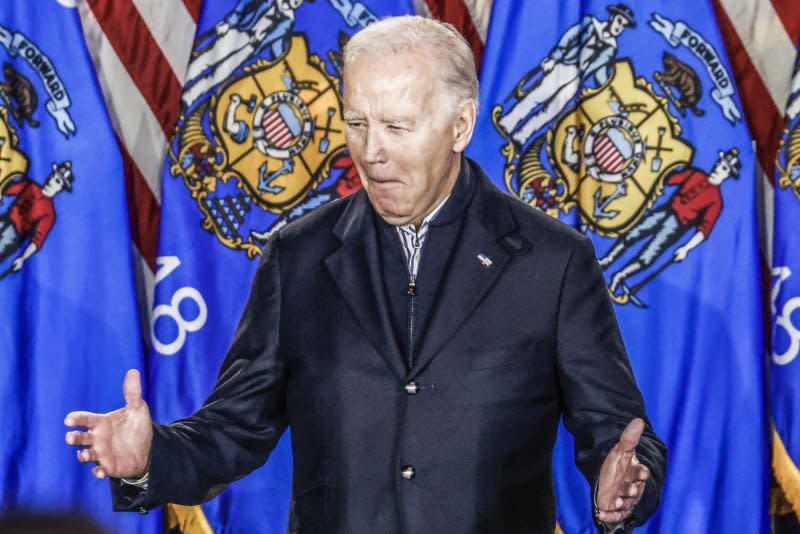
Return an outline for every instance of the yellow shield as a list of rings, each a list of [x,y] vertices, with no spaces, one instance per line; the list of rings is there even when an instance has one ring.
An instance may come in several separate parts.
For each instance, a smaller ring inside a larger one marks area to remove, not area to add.
[[[681,130],[676,118],[670,114],[666,99],[655,94],[650,84],[642,78],[634,78],[630,61],[622,60],[615,64],[613,77],[601,87],[584,91],[573,108],[562,115],[553,130],[548,133],[547,149],[549,158],[557,174],[567,185],[566,197],[577,205],[582,218],[590,228],[601,235],[618,236],[631,228],[662,191],[664,178],[677,167],[689,163],[693,155],[693,147],[680,137]]]
[[[25,154],[18,149],[18,138],[15,130],[10,123],[7,107],[0,106],[0,194],[5,186],[13,177],[27,172],[28,164],[28,159]]]
[[[222,173],[226,180],[232,173],[265,210],[278,214],[300,203],[312,188],[327,176],[332,159],[344,149],[344,126],[341,101],[336,80],[328,74],[319,57],[309,54],[305,36],[294,35],[288,52],[276,61],[260,61],[245,69],[244,75],[230,83],[212,98],[210,120],[213,133],[223,152]]]

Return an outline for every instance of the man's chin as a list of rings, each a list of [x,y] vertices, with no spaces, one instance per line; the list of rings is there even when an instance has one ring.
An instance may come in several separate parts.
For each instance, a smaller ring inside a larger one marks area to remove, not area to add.
[[[373,203],[373,207],[378,215],[387,223],[394,226],[403,226],[411,223],[413,219],[412,215],[404,214],[399,214],[394,210],[384,208],[378,203]]]
[[[402,226],[410,224],[412,221],[412,217],[405,215],[397,215],[392,213],[384,212],[376,209],[376,211],[381,218],[387,223],[393,226]]]

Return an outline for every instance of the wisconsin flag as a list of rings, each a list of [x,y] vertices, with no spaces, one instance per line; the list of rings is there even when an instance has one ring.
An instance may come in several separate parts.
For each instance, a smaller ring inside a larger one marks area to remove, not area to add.
[[[152,406],[155,419],[164,423],[189,414],[201,405],[212,386],[236,326],[259,258],[270,235],[304,213],[360,189],[359,178],[345,149],[341,91],[342,48],[352,33],[383,16],[413,13],[411,1],[271,1],[243,0],[236,2],[205,2],[181,97],[182,111],[165,165],[162,192],[162,213],[151,344],[155,352],[150,363],[150,387],[154,392]],[[204,507],[199,526],[218,532],[243,532],[286,533],[291,491],[291,461],[288,434],[259,471],[239,481]],[[179,528],[180,516],[171,523]]]
[[[531,1],[494,2],[482,68],[481,117],[469,152],[505,192],[572,225],[592,238],[654,429],[669,444],[669,465],[660,508],[642,532],[763,532],[767,528],[768,446],[763,387],[764,377],[753,152],[710,3],[682,1]],[[594,533],[589,486],[575,468],[570,434],[561,432],[554,457],[559,525],[568,533]]]
[[[5,426],[0,441],[0,513],[27,509],[82,512],[93,516],[116,533],[154,532],[158,526],[157,516],[143,518],[113,513],[108,485],[94,480],[89,469],[75,461],[75,452],[65,445],[63,417],[69,411],[88,408],[103,412],[118,408],[123,401],[121,385],[126,369],[143,366],[144,360],[136,307],[124,182],[118,149],[86,49],[77,12],[56,2],[8,1],[0,9],[0,286],[0,414]]]
[[[773,466],[776,478],[796,514],[800,511],[800,427],[797,423],[800,416],[800,393],[797,387],[800,370],[797,358],[800,353],[800,246],[796,230],[797,223],[800,219],[800,60],[795,65],[790,96],[786,110],[786,123],[777,157],[774,196],[774,222],[771,306],[772,324],[772,361],[770,377],[770,388],[771,414],[774,425],[773,440]]]

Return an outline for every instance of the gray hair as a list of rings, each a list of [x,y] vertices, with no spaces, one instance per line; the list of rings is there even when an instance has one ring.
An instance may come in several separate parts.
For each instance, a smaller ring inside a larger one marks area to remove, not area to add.
[[[357,58],[364,55],[379,56],[409,52],[420,49],[431,49],[435,50],[444,68],[440,69],[440,78],[448,92],[447,98],[454,102],[453,109],[468,99],[474,100],[477,108],[479,86],[473,53],[468,43],[453,25],[424,17],[407,15],[409,16],[389,17],[368,26],[354,35],[344,47],[343,62],[345,68]]]

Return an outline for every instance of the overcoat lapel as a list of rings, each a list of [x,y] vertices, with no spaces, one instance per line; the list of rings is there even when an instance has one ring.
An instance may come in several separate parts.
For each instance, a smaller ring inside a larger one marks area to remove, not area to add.
[[[334,228],[334,233],[343,244],[324,261],[342,296],[371,343],[394,373],[401,379],[407,374],[391,325],[380,270],[380,264],[377,237],[371,210],[365,191],[362,190],[355,194]]]
[[[483,174],[479,173],[477,177],[477,190],[471,205],[465,212],[464,224],[446,273],[420,348],[409,375],[413,377],[423,370],[440,351],[445,344],[472,313],[502,273],[511,256],[497,241],[512,232],[516,227],[507,205],[501,195]]]

